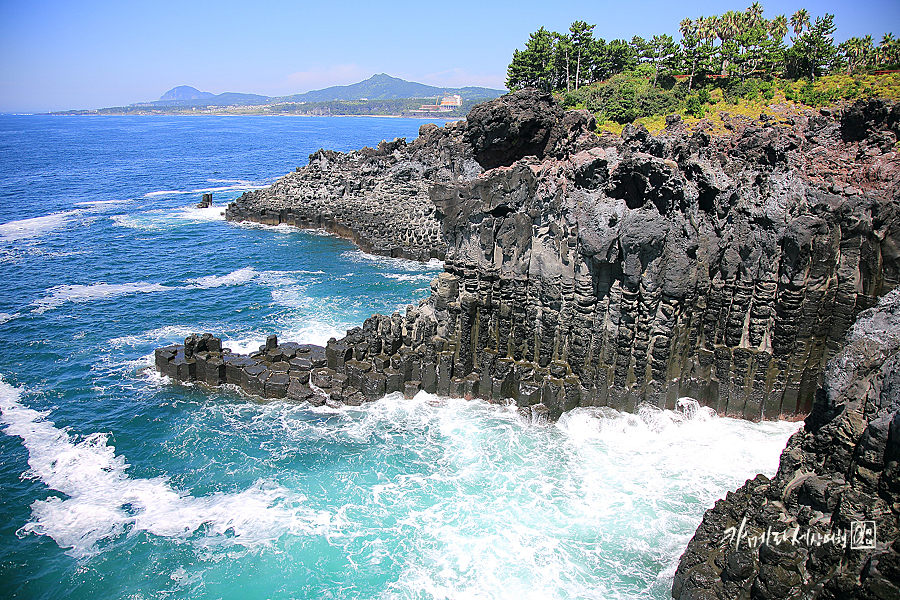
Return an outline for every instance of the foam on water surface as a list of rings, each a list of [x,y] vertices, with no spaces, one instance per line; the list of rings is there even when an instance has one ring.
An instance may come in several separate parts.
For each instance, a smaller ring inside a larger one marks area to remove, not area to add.
[[[515,408],[421,394],[409,401],[396,394],[364,407],[329,408],[258,399],[232,388],[176,384],[152,371],[153,349],[208,330],[236,352],[254,352],[273,332],[282,341],[324,344],[377,312],[388,314],[420,301],[444,265],[365,255],[345,240],[320,231],[223,223],[224,204],[251,185],[272,180],[322,146],[349,149],[400,136],[410,140],[423,122],[381,119],[131,118],[76,119],[44,116],[14,123],[17,170],[0,160],[0,187],[17,208],[1,207],[0,344],[15,351],[0,355],[7,384],[0,385],[0,554],[5,560],[0,597],[221,598],[668,598],[675,563],[707,506],[760,471],[771,475],[786,438],[800,424],[754,423],[717,418],[687,400],[678,412],[643,408],[634,416],[601,409],[578,409],[554,424],[521,422]],[[195,209],[201,190],[214,190],[213,208]],[[47,149],[55,149],[56,175],[46,178]],[[330,133],[309,138],[308,129]],[[35,185],[14,185],[25,176]]]
[[[0,239],[9,242],[40,237],[65,227],[73,216],[79,214],[79,211],[72,210],[55,213],[48,215],[12,221],[0,225]]]
[[[49,536],[76,558],[84,558],[100,552],[99,543],[113,540],[124,534],[131,536],[141,532],[187,540],[203,526],[202,542],[249,547],[270,544],[285,534],[327,534],[331,519],[327,513],[312,511],[303,505],[303,497],[272,482],[259,481],[243,492],[195,497],[173,488],[164,477],[138,479],[127,476],[128,463],[109,444],[109,434],[93,433],[78,441],[46,419],[47,415],[20,404],[21,391],[0,380],[0,413],[6,434],[19,437],[28,450],[29,476],[40,479],[49,489],[60,492],[67,497],[54,496],[32,503],[32,520],[20,529],[20,534],[36,534]]]
[[[215,204],[207,208],[198,208],[194,206],[160,209],[115,215],[110,217],[115,225],[132,229],[151,232],[183,227],[198,223],[214,221],[225,221],[224,206]]]

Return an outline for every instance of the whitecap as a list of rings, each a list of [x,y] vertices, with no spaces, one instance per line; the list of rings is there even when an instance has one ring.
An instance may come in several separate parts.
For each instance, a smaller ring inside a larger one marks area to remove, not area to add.
[[[0,239],[7,241],[14,241],[42,236],[52,231],[63,228],[69,221],[72,216],[79,213],[76,211],[65,211],[42,216],[8,222],[0,225]]]
[[[28,451],[29,475],[67,497],[54,496],[33,502],[31,520],[17,531],[18,536],[32,534],[49,536],[76,559],[101,553],[100,545],[124,535],[133,536],[142,531],[160,537],[184,540],[202,546],[235,545],[250,549],[269,546],[284,535],[328,535],[334,525],[329,512],[310,509],[303,505],[305,497],[271,481],[259,480],[246,490],[235,493],[216,493],[198,498],[171,486],[166,477],[134,478],[127,475],[128,463],[109,443],[109,434],[95,432],[79,440],[46,419],[48,412],[41,413],[20,404],[21,390],[0,381],[0,415],[7,435],[20,437]]]
[[[205,187],[188,190],[159,190],[146,193],[143,198],[151,198],[163,196],[171,196],[191,194],[209,193],[239,191],[250,191],[266,187],[268,184],[249,181],[247,180],[228,180],[208,179],[208,183],[227,183],[231,185]]]
[[[47,290],[45,297],[31,303],[35,307],[32,312],[40,314],[63,305],[68,302],[78,303],[104,299],[138,293],[148,293],[173,290],[177,288],[156,283],[140,282],[116,284],[98,283],[88,285],[62,285],[53,287]]]
[[[179,195],[183,194],[194,193],[189,191],[169,190],[161,190],[147,193],[142,197],[146,198],[150,198],[159,196],[174,195]]]
[[[407,259],[390,257],[365,253],[360,250],[345,251],[339,256],[353,262],[373,263],[392,270],[412,272],[433,271],[442,270],[444,266],[443,262],[437,259],[431,259],[426,262],[421,262]]]
[[[380,273],[378,274],[385,278],[403,282],[408,282],[425,281],[429,282],[434,279],[435,275],[426,273],[424,274],[400,273]]]
[[[200,188],[193,190],[188,193],[210,193],[217,192],[240,191],[250,191],[267,187],[263,184],[256,184],[252,182],[241,182],[233,185],[202,188]]]
[[[118,226],[147,231],[159,231],[188,224],[221,221],[225,221],[224,206],[213,205],[207,208],[198,208],[190,206],[173,209],[159,209],[128,214],[111,215],[111,220]]]
[[[283,333],[279,335],[279,339],[291,340],[303,344],[313,344],[321,346],[325,346],[330,338],[342,338],[349,324],[338,324],[332,321],[324,320],[318,315],[299,319],[285,326]]]
[[[75,206],[82,206],[97,209],[95,210],[100,210],[108,206],[114,206],[127,203],[131,201],[130,199],[117,199],[113,200],[92,200],[79,202],[75,202]]]
[[[107,344],[112,347],[119,348],[127,346],[134,347],[142,346],[163,341],[176,340],[180,340],[192,334],[198,332],[196,328],[177,325],[169,325],[162,327],[146,331],[142,333],[123,336],[110,339]]]
[[[248,180],[236,179],[221,179],[211,178],[206,180],[207,182],[212,183],[226,183],[244,185],[255,185],[254,183]]]
[[[190,288],[208,289],[225,286],[240,285],[249,282],[255,278],[259,273],[252,267],[244,267],[222,276],[211,275],[187,280]]]
[[[0,325],[15,319],[22,315],[19,313],[0,313]]]

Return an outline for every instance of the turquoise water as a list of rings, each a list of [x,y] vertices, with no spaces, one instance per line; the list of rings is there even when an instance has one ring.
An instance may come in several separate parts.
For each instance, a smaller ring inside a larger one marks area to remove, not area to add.
[[[667,598],[677,559],[708,506],[758,472],[774,473],[780,451],[797,423],[749,423],[716,417],[688,402],[677,413],[646,409],[636,416],[592,409],[574,411],[552,426],[524,423],[511,408],[421,394],[411,401],[394,395],[364,407],[338,410],[254,399],[237,390],[175,384],[149,370],[153,348],[205,330],[220,335],[233,350],[248,351],[274,332],[282,339],[322,344],[376,312],[390,313],[424,297],[441,266],[366,256],[345,240],[312,232],[225,223],[224,204],[246,190],[262,186],[301,164],[319,147],[348,150],[399,136],[412,140],[422,120],[365,118],[149,117],[0,117],[0,427],[0,598]],[[203,191],[214,192],[213,209],[193,209]]]

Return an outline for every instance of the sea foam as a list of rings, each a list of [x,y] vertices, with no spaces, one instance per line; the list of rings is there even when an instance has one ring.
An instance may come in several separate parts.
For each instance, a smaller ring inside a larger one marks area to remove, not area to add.
[[[0,380],[0,415],[7,435],[20,437],[29,453],[27,475],[39,480],[49,488],[65,494],[32,503],[32,519],[19,530],[18,535],[36,534],[49,536],[75,558],[85,558],[100,552],[99,546],[123,535],[132,536],[140,532],[207,545],[236,545],[251,549],[270,545],[283,535],[328,534],[332,518],[327,512],[312,510],[304,506],[304,497],[270,481],[261,480],[239,493],[216,493],[201,497],[173,488],[164,477],[144,479],[128,477],[125,457],[116,454],[106,433],[91,433],[79,441],[47,419],[47,415],[20,404],[21,391]]]
[[[0,239],[7,241],[14,241],[42,236],[50,232],[63,228],[69,221],[71,217],[79,213],[79,211],[65,211],[43,216],[13,221],[2,224],[0,224]]]
[[[148,293],[175,290],[176,288],[156,283],[140,282],[115,284],[97,283],[89,285],[61,285],[49,289],[44,297],[33,302],[33,313],[40,314],[48,310],[57,308],[68,302],[78,303],[105,299],[137,293]]]

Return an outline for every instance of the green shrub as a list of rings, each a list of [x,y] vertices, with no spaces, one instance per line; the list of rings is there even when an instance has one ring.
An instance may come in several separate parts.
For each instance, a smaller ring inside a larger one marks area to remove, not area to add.
[[[690,95],[685,102],[685,110],[686,114],[693,116],[697,118],[701,118],[705,116],[705,106],[699,95]]]

